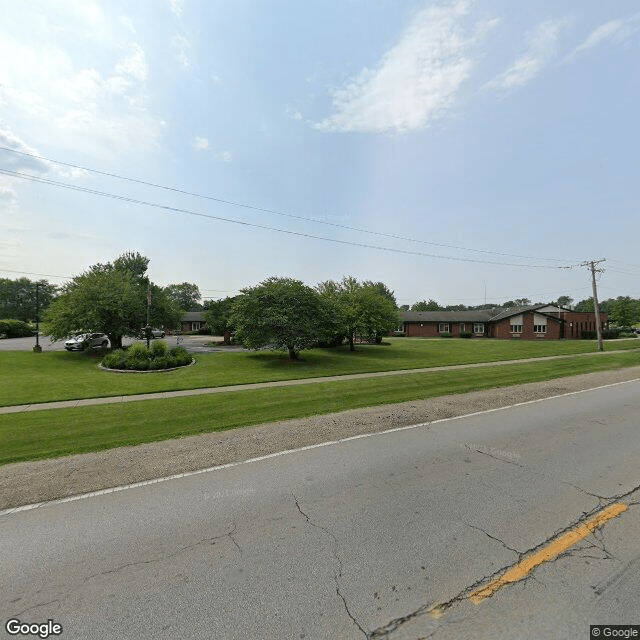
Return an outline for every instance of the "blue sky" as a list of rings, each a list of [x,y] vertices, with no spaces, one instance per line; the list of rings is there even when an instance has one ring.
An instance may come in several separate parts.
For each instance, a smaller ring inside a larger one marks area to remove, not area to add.
[[[562,0],[515,3],[509,0],[430,2],[410,0],[351,0],[315,2],[196,1],[2,0],[0,31],[0,147],[0,187],[0,277],[51,273],[53,283],[132,249],[150,257],[150,275],[158,285],[195,281],[205,297],[220,298],[274,275],[298,278],[310,285],[348,275],[387,283],[402,304],[432,297],[444,304],[498,302],[521,297],[544,302],[566,294],[578,301],[591,295],[589,273],[579,262],[607,258],[599,284],[599,297],[640,296],[638,130],[640,86],[640,7],[636,1]],[[88,168],[174,189],[160,188],[76,168]],[[192,213],[127,202],[122,197]]]

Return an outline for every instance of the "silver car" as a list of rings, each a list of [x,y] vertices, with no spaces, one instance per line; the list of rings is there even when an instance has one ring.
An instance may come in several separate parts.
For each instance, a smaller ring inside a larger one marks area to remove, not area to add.
[[[65,342],[65,349],[69,351],[76,350],[83,350],[87,348],[108,348],[110,344],[108,337],[102,333],[88,333],[76,335]]]

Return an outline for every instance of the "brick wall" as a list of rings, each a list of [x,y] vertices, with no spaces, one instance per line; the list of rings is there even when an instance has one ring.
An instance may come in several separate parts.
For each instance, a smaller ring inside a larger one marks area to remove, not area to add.
[[[561,331],[560,322],[552,318],[547,318],[547,329],[545,333],[534,333],[534,313],[524,313],[523,318],[522,333],[511,333],[511,318],[507,318],[495,323],[493,328],[492,337],[504,339],[511,339],[509,338],[530,340],[541,339],[559,339]]]

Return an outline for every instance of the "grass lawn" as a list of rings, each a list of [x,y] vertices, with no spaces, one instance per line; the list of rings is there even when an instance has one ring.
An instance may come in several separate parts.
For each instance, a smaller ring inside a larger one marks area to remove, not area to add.
[[[354,408],[385,404],[557,378],[582,373],[640,365],[640,355],[636,352],[630,352],[564,358],[546,362],[521,363],[496,367],[480,367],[464,371],[415,373],[379,378],[325,382],[304,386],[250,390],[190,397],[67,409],[0,415],[0,464],[46,458],[136,444],[201,433],[219,431],[265,422],[327,413]]]
[[[441,339],[437,340],[391,338],[385,345],[361,345],[354,354],[346,347],[305,351],[302,362],[292,364],[282,352],[229,352],[197,355],[197,365],[172,372],[144,374],[117,374],[97,369],[98,358],[90,354],[62,352],[0,352],[0,406],[4,406],[95,397],[102,397],[313,377],[497,361],[556,355],[565,355],[594,352],[596,347],[595,341],[526,341]],[[640,339],[629,339],[606,343],[606,350],[633,349],[640,348]]]

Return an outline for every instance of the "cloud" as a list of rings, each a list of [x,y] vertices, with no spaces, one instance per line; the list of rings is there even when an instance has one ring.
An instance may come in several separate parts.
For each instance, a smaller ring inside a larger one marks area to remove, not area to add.
[[[13,153],[4,149],[0,149],[0,160],[4,169],[8,169],[14,171],[21,171],[25,169],[41,173],[48,173],[52,168],[51,162],[35,157],[31,157],[40,155],[37,151],[25,143],[18,135],[6,128],[0,128],[0,146],[19,152]]]
[[[191,68],[191,63],[189,53],[190,53],[191,45],[188,39],[183,34],[175,34],[171,41],[177,57],[184,68]]]
[[[469,1],[459,0],[446,6],[431,6],[417,12],[396,45],[385,54],[375,70],[364,69],[355,79],[333,93],[334,114],[314,126],[324,131],[379,132],[403,132],[422,129],[446,115],[452,107],[463,83],[468,79],[475,64],[473,50],[479,39],[496,21],[478,26],[475,33],[470,35],[463,30],[462,22],[469,10]]]
[[[216,154],[216,157],[220,160],[226,163],[228,163],[232,161],[232,153],[226,150],[222,150]]]
[[[30,136],[44,144],[55,144],[72,139],[74,146],[95,153],[99,147],[110,153],[125,151],[133,147],[142,148],[154,145],[160,134],[160,124],[148,109],[147,85],[149,73],[145,52],[138,43],[129,43],[123,47],[112,47],[122,53],[114,60],[111,47],[104,51],[112,60],[101,69],[88,65],[84,59],[76,61],[60,46],[22,43],[6,34],[0,34],[0,100],[5,114],[10,114],[12,129],[16,131],[29,131]]]
[[[207,151],[211,149],[210,143],[208,139],[201,137],[195,137],[193,145],[196,150],[200,150]]]
[[[556,44],[561,32],[568,24],[568,20],[564,19],[543,21],[527,38],[528,49],[516,60],[514,64],[487,84],[487,88],[495,88],[501,90],[510,90],[525,85],[536,77],[546,67],[556,54]]]
[[[17,203],[17,193],[12,187],[0,185],[0,203],[11,205]]]
[[[179,18],[181,18],[183,10],[183,0],[170,0],[170,5],[172,13],[173,13]]]
[[[616,44],[621,44],[625,42],[637,31],[640,26],[640,12],[625,19],[618,19],[606,22],[598,27],[567,57],[565,61],[571,61],[587,51],[598,46],[606,41],[610,41]]]

